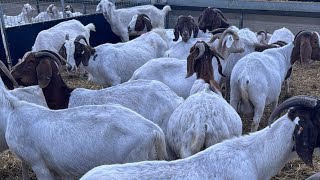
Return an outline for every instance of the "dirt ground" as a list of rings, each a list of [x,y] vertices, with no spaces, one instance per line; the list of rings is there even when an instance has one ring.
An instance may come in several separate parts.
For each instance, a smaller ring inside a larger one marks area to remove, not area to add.
[[[315,62],[306,69],[303,69],[299,64],[295,64],[292,75],[291,92],[287,97],[284,93],[284,90],[281,95],[279,104],[289,97],[296,95],[311,95],[319,97],[320,95],[320,85],[319,81],[320,75],[320,62]],[[288,163],[276,176],[271,179],[275,180],[283,180],[287,179],[294,180],[299,180],[304,179],[309,176],[316,172],[320,171],[320,157],[314,157],[314,162],[315,170],[308,167],[299,160],[296,160]],[[0,155],[0,180],[10,180],[21,179],[21,166],[20,161],[16,158],[8,150]],[[74,87],[82,87],[94,89],[99,89],[101,87],[86,81],[86,78],[79,78],[78,76],[70,75],[64,72],[63,77],[69,86]],[[242,117],[244,125],[244,133],[249,132],[251,122],[250,117]],[[267,118],[271,114],[269,106],[265,111],[263,119],[261,122],[260,127],[265,127],[267,124]],[[36,179],[34,175],[30,169],[30,176],[32,176],[32,179]]]

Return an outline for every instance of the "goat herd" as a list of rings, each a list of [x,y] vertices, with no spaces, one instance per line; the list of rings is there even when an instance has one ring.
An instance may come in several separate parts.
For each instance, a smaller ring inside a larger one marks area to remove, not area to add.
[[[96,10],[102,12],[115,34],[119,35],[123,42],[115,44],[108,43],[93,47],[89,45],[90,31],[95,31],[95,26],[91,23],[85,26],[77,20],[64,21],[51,28],[39,32],[31,51],[26,53],[10,71],[1,63],[3,73],[1,87],[0,152],[9,149],[22,161],[22,177],[28,179],[27,168],[31,166],[38,179],[68,178],[73,179],[210,179],[269,179],[278,173],[286,163],[297,156],[308,166],[313,167],[312,159],[313,151],[320,146],[320,101],[315,97],[304,95],[291,97],[278,106],[282,83],[286,84],[286,92],[290,91],[289,84],[293,64],[298,60],[303,66],[320,58],[319,34],[315,32],[301,31],[295,36],[286,28],[279,29],[270,34],[264,31],[254,32],[247,28],[241,29],[230,25],[220,10],[210,7],[203,10],[196,24],[192,16],[179,16],[174,29],[164,29],[164,18],[171,9],[167,4],[161,11],[152,5],[139,6],[123,9],[116,9],[114,4],[108,0],[101,0]],[[61,67],[65,65],[70,72],[81,70],[88,73],[88,80],[105,87],[100,90],[68,87],[61,76]],[[238,113],[253,115],[251,134],[242,136],[242,121]],[[269,126],[257,132],[265,107],[271,103],[274,110],[269,118]],[[132,34],[141,36],[129,41]],[[20,85],[25,87],[11,89]],[[285,110],[285,115],[278,117]]]

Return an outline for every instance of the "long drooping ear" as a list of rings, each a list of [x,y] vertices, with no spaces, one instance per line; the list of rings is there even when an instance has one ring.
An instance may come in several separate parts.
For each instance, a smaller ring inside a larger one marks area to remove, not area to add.
[[[85,50],[81,60],[83,65],[86,66],[88,66],[89,60],[91,56],[91,55],[95,54],[95,49],[93,47],[86,45],[85,48]]]
[[[301,31],[295,36],[294,43],[294,47],[292,51],[291,58],[291,64],[293,64],[298,60],[300,60],[302,64],[306,63],[307,61],[308,63],[311,58],[312,54],[311,38],[311,32],[307,31]]]
[[[62,56],[64,59],[67,59],[66,49],[64,45],[66,44],[64,42],[60,49],[58,53],[61,57]]]
[[[196,56],[197,58],[199,54],[199,51],[197,47],[196,49],[194,45],[190,50],[190,53],[188,57],[187,58],[187,73],[186,78],[187,78],[193,75],[194,73],[194,64],[196,60],[195,61]]]
[[[75,60],[76,66],[80,66],[81,61],[84,66],[88,66],[89,60],[92,54],[93,55],[95,53],[95,49],[90,46],[86,45],[83,44],[78,42],[74,42],[75,44],[75,50],[76,48],[75,56]]]
[[[40,88],[44,88],[47,87],[51,80],[52,74],[52,68],[49,60],[45,59],[47,60],[41,60],[36,68],[38,83]]]
[[[151,32],[152,26],[151,21],[148,17],[145,16],[143,17],[144,21],[145,24],[147,28],[148,33],[150,30]]]
[[[211,16],[210,17],[211,22],[210,20],[211,23],[211,30],[213,30],[219,28],[221,25],[221,17],[220,19],[216,13],[215,15]]]
[[[177,41],[179,38],[180,29],[180,25],[179,20],[178,20],[174,28],[174,33],[175,39],[174,37],[173,41]]]
[[[199,29],[197,25],[196,26],[195,22],[193,22],[193,36],[195,39],[198,35]]]

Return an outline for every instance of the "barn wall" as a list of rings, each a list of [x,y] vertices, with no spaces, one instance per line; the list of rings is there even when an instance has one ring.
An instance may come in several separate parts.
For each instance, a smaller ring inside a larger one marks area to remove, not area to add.
[[[61,20],[50,21],[44,22],[13,27],[7,28],[6,31],[9,49],[13,65],[17,63],[17,60],[23,56],[25,52],[30,51],[38,33],[43,30],[48,29],[53,26],[63,21],[70,20],[68,19],[59,19]],[[109,42],[110,43],[115,43],[120,42],[120,38],[113,33],[110,26],[101,13],[95,14],[83,16],[72,18],[73,19],[77,19],[85,25],[90,23],[94,23],[96,27],[96,32],[91,32],[90,41],[90,45],[95,46],[105,43]],[[6,57],[3,45],[3,43],[0,43],[0,59],[4,62],[6,62]],[[2,42],[2,37],[0,41]]]

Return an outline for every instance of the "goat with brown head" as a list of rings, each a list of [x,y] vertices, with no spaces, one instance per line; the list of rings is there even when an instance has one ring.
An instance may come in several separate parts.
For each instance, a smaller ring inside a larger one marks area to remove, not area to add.
[[[220,88],[218,84],[214,79],[213,74],[212,59],[214,56],[217,60],[219,73],[223,76],[222,71],[222,67],[220,62],[220,58],[223,59],[223,57],[214,49],[209,47],[209,45],[203,41],[199,41],[190,49],[190,53],[187,59],[187,74],[186,78],[192,76],[195,72],[198,80],[200,78],[204,80],[205,82],[210,84],[213,91],[219,94],[221,94],[220,92]]]
[[[145,27],[147,31],[147,32],[151,31],[152,27],[151,20],[146,14],[137,14],[133,16],[128,26],[128,31],[129,33],[134,30],[134,31],[139,32],[144,31]]]
[[[206,32],[207,28],[210,32],[211,31],[218,28],[226,28],[230,26],[230,25],[224,16],[222,12],[218,9],[210,7],[208,7],[201,13],[198,19],[199,29],[203,31],[204,32]]]
[[[294,149],[306,165],[313,167],[312,158],[313,152],[316,147],[320,147],[320,130],[319,132],[320,124],[320,100],[314,97],[310,96],[304,96],[295,96],[288,99],[278,106],[272,113],[269,118],[269,126],[277,116],[278,116],[285,110],[291,108],[288,112],[288,116],[293,122],[297,116],[300,120],[296,122],[296,127],[293,134],[293,138],[295,142],[295,146]]]
[[[315,60],[319,60],[320,58],[320,57],[319,37],[317,32],[301,31],[295,36],[294,41],[294,47],[291,56],[291,64],[294,64],[299,59],[303,66]]]
[[[65,7],[65,11],[69,11],[73,13],[74,13],[74,9],[73,9],[72,5],[68,4],[70,5],[66,5]]]
[[[47,104],[50,109],[58,109],[67,108],[68,104],[69,96],[73,89],[68,88],[64,82],[59,74],[61,66],[61,61],[65,61],[62,57],[55,53],[47,50],[36,52],[27,52],[24,56],[21,61],[14,66],[11,73],[12,75],[20,85],[26,86],[37,85],[42,88]],[[56,93],[59,91],[63,88],[64,93]]]
[[[196,25],[194,20],[192,16],[179,16],[179,17],[176,24],[174,28],[174,33],[175,39],[174,37],[173,41],[177,41],[179,39],[179,35],[181,35],[183,41],[186,43],[191,36],[193,31],[193,37],[196,38],[199,30],[197,25]]]

